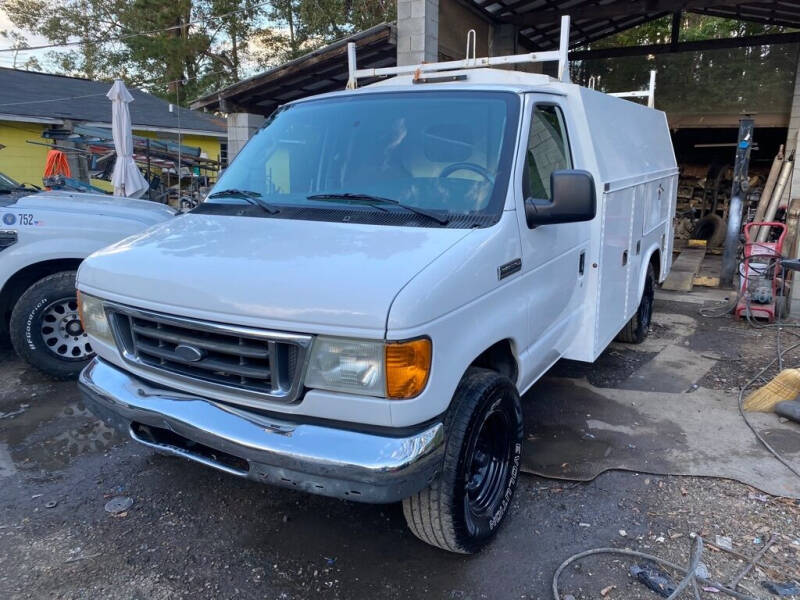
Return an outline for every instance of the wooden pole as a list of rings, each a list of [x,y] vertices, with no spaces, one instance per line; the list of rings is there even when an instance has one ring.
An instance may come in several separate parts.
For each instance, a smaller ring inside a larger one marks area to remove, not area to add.
[[[762,222],[766,213],[769,202],[780,174],[784,157],[784,145],[781,145],[777,154],[774,159],[762,192],[753,222]],[[758,234],[758,229],[754,227],[753,236]]]
[[[794,156],[791,156],[785,160],[782,167],[780,176],[771,197],[769,205],[764,216],[765,222],[770,222],[774,220],[778,207],[791,178],[794,162]],[[756,238],[758,242],[765,242],[769,233],[770,228],[766,227],[761,227]]]

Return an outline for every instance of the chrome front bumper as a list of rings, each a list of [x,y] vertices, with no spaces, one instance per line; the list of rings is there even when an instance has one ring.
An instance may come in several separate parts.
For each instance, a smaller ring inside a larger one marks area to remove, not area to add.
[[[134,440],[161,451],[184,457],[238,476],[313,493],[363,502],[378,503],[394,502],[409,496],[426,487],[438,475],[444,452],[444,431],[442,423],[435,423],[407,436],[395,437],[275,419],[221,403],[153,386],[100,359],[95,359],[81,373],[79,385],[88,408],[98,417],[130,435]]]

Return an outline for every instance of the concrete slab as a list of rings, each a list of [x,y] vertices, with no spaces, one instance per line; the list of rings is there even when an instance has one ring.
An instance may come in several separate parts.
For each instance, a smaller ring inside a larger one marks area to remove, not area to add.
[[[690,393],[645,392],[634,390],[596,388],[584,380],[545,378],[526,394],[523,407],[526,423],[523,470],[541,476],[580,481],[591,480],[606,470],[619,469],[656,474],[722,477],[739,481],[773,495],[800,498],[800,481],[760,445],[738,413],[735,395],[702,388]],[[784,457],[800,466],[800,433],[796,424],[782,424],[773,414],[759,414],[754,420]]]
[[[622,389],[673,393],[677,394],[689,391],[709,371],[716,361],[698,353],[685,346],[672,344],[666,347],[656,357],[634,373],[627,381],[622,384]]]

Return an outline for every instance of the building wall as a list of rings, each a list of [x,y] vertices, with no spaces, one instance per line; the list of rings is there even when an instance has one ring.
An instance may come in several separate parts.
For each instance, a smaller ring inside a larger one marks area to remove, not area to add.
[[[0,121],[0,144],[6,147],[0,150],[0,172],[20,182],[41,186],[48,151],[47,147],[27,143],[27,140],[42,142],[47,142],[41,135],[48,125],[11,121]],[[220,153],[220,143],[225,139],[189,134],[182,136],[182,143],[187,146],[199,147],[211,160],[218,160]],[[155,132],[134,130],[135,135],[154,138],[167,136]],[[111,191],[112,187],[106,182],[92,179],[92,184]]]
[[[40,124],[8,121],[0,121],[0,143],[6,147],[0,150],[0,171],[20,182],[41,186],[48,148],[44,146],[40,146],[26,143],[27,140],[44,142],[41,133],[46,126]]]

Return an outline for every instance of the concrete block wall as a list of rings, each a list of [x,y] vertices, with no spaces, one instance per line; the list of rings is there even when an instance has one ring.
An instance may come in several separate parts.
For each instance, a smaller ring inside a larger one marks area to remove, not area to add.
[[[229,113],[227,119],[228,153],[228,161],[230,162],[239,152],[244,146],[249,139],[265,121],[265,117],[261,115],[246,113]]]
[[[435,62],[438,58],[439,0],[397,0],[397,66],[418,64],[422,62]]]

